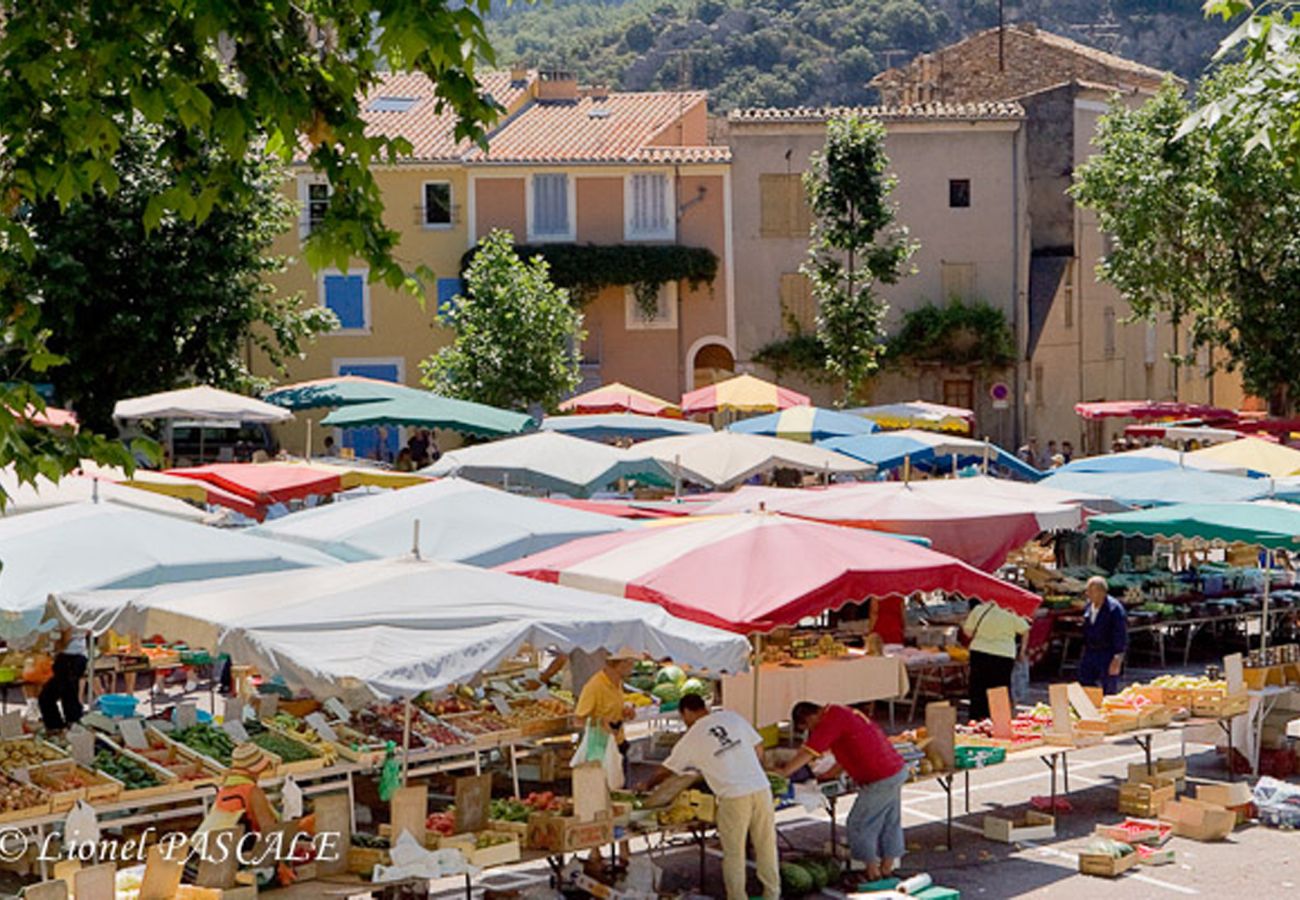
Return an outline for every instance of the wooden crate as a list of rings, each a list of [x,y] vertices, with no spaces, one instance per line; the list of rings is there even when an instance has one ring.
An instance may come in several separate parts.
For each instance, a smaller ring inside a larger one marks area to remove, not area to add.
[[[67,752],[35,736],[29,735],[0,742],[0,750],[6,750],[21,745],[26,745],[43,750],[51,758],[43,761],[50,762],[70,759]],[[9,773],[22,768],[29,768],[31,764],[24,763],[20,764],[6,762],[0,764],[4,772]]]
[[[556,853],[570,852],[604,845],[613,842],[613,820],[608,817],[599,817],[591,821],[583,822],[572,816],[559,816],[543,813],[534,813],[529,820],[526,842],[530,849],[544,850]]]
[[[267,731],[304,748],[313,755],[311,758],[292,762],[288,762],[282,759],[277,755],[259,746],[263,753],[274,760],[274,766],[277,776],[282,777],[286,775],[317,771],[324,768],[326,764],[324,757],[313,747],[281,729],[267,726]]]
[[[1172,723],[1175,712],[1173,708],[1160,704],[1156,704],[1140,710],[1138,728],[1162,728]]]
[[[1148,818],[1160,815],[1166,804],[1174,800],[1176,795],[1176,788],[1173,780],[1157,776],[1150,780],[1158,783],[1127,783],[1120,786],[1118,805],[1118,811],[1127,815]]]
[[[1193,689],[1184,689],[1164,688],[1162,694],[1162,702],[1167,706],[1174,708],[1184,708],[1191,711],[1192,707]]]
[[[80,800],[107,802],[117,799],[124,788],[121,783],[103,773],[96,772],[69,759],[33,767],[28,770],[32,783],[50,793],[52,812],[58,812],[70,809]],[[86,783],[83,787],[60,789],[56,787],[62,780],[74,775]]]
[[[1218,718],[1229,717],[1244,713],[1249,709],[1249,696],[1245,693],[1230,695],[1218,690],[1193,691],[1193,700],[1192,711],[1194,715]]]
[[[38,786],[36,787],[43,799],[34,805],[26,808],[4,812],[0,812],[0,823],[6,823],[17,822],[48,814],[52,811],[52,803],[48,792]],[[6,787],[16,784],[13,780],[0,775],[0,786]]]
[[[386,757],[386,742],[380,742],[363,734],[350,726],[339,723],[332,723],[331,727],[335,729],[338,740],[333,743],[340,757],[349,761],[367,766],[377,767],[383,764]]]
[[[391,854],[389,849],[369,848],[350,846],[348,850],[348,872],[357,875],[371,875],[376,864],[386,866],[391,865]]]
[[[454,849],[459,851],[465,858],[469,865],[481,868],[504,865],[519,861],[521,857],[521,843],[518,835],[511,832],[494,832],[501,835],[510,836],[510,840],[489,847],[477,848],[478,833],[470,833],[445,837],[440,840],[439,849]]]
[[[152,787],[129,789],[124,784],[119,799],[126,801],[142,800],[177,792],[180,782],[177,773],[159,765],[139,754],[117,744],[105,735],[96,734],[96,744],[113,753],[130,759],[146,768],[160,783]]]
[[[146,732],[146,737],[150,742],[151,751],[164,750],[169,754],[168,762],[162,762],[149,758],[150,762],[175,776],[178,784],[196,788],[214,784],[218,782],[224,770],[220,765],[179,742],[166,740],[160,733],[151,730]]]
[[[1083,874],[1110,878],[1114,878],[1137,865],[1138,861],[1138,856],[1136,852],[1132,852],[1117,859],[1109,855],[1083,853],[1079,853],[1079,871]]]
[[[1020,841],[1049,839],[1055,836],[1055,821],[1054,816],[1030,810],[1014,820],[1000,816],[986,815],[983,820],[982,829],[985,838],[996,842],[1011,843]]]

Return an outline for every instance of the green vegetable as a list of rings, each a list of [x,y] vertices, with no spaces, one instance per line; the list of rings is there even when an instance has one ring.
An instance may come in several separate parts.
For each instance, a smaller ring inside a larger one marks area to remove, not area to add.
[[[708,686],[702,679],[692,677],[685,680],[681,686],[681,694],[684,696],[689,694],[693,694],[702,697],[708,697],[710,693]]]
[[[829,873],[824,865],[819,860],[806,860],[802,862],[802,866],[812,879],[814,891],[820,891],[827,887],[829,883]]]
[[[786,777],[778,774],[769,772],[767,775],[773,797],[780,797],[785,796],[788,791],[790,786],[789,781]]]
[[[675,684],[671,682],[663,682],[654,687],[652,694],[662,702],[676,702],[680,700],[681,694],[680,688]]]
[[[234,742],[224,731],[208,723],[200,723],[190,727],[175,731],[172,736],[174,740],[224,765],[229,765],[234,749]]]
[[[531,813],[530,809],[520,801],[511,799],[494,799],[490,802],[489,811],[489,819],[493,820],[520,823],[526,823]]]
[[[270,731],[265,731],[250,737],[252,743],[277,756],[284,762],[289,763],[314,759],[318,756],[306,746],[296,741]]]
[[[132,790],[158,786],[161,782],[152,771],[136,761],[106,749],[98,752],[93,761],[93,768],[122,782],[127,789]]]
[[[660,670],[657,674],[655,680],[657,684],[672,683],[680,687],[687,679],[685,672],[679,667],[675,665],[669,665]]]
[[[811,892],[814,888],[814,881],[812,875],[802,866],[796,863],[783,863],[780,867],[781,884],[783,892],[795,896],[801,896]]]

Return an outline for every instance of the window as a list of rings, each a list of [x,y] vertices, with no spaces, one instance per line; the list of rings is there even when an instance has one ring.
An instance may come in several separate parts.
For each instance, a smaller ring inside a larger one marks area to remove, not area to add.
[[[625,237],[629,239],[670,239],[674,236],[675,224],[672,208],[672,191],[668,175],[661,173],[632,174],[625,181],[625,207],[627,211],[626,232]]]
[[[809,279],[800,272],[780,274],[780,302],[783,324],[787,325],[787,330],[792,331],[791,325],[795,325],[805,333],[815,332],[817,307]]]
[[[428,228],[441,228],[450,227],[453,221],[452,192],[450,183],[443,181],[425,182],[423,186],[423,225]]]
[[[976,264],[970,263],[941,262],[941,287],[942,295],[945,301],[953,299],[966,300],[974,299],[976,291]]]
[[[546,238],[558,240],[574,240],[573,220],[570,211],[570,180],[567,174],[559,173],[535,174],[531,180],[532,197],[529,226],[530,238]]]
[[[320,287],[321,305],[333,311],[339,322],[338,332],[350,332],[366,331],[370,328],[369,305],[369,292],[365,273],[335,273],[322,275]]]
[[[652,315],[647,315],[647,310],[642,309],[633,286],[626,286],[625,291],[625,325],[628,330],[646,330],[675,329],[677,325],[677,311],[678,287],[676,282],[667,282],[660,285],[656,297],[656,305]]]
[[[969,179],[950,179],[949,184],[949,208],[967,208],[971,206],[971,183]]]
[[[368,104],[367,110],[371,112],[407,112],[419,102],[419,98],[398,96],[382,96],[376,98]]]
[[[331,191],[328,182],[314,177],[299,179],[299,199],[301,207],[300,230],[300,237],[304,239],[314,230],[322,224],[329,208]]]
[[[760,236],[764,238],[796,238],[807,239],[812,223],[812,215],[802,183],[802,176],[798,174],[761,174],[759,180],[761,215]]]
[[[1066,264],[1064,279],[1063,293],[1064,327],[1068,329],[1073,327],[1074,313],[1074,260],[1069,260]]]
[[[1106,359],[1113,359],[1116,354],[1116,315],[1114,307],[1106,306],[1103,312],[1104,355]]]
[[[974,385],[972,379],[944,379],[943,384],[943,401],[944,405],[967,409],[974,409]]]

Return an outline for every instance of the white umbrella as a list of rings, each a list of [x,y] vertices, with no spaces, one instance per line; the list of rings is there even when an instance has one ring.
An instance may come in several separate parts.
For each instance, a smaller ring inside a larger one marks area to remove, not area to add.
[[[237,532],[213,528],[118,505],[85,503],[0,520],[0,619],[9,635],[32,630],[38,625],[49,594],[55,591],[118,587],[147,587],[164,583],[322,565],[336,566],[337,560],[319,552]]]
[[[744,637],[675,618],[655,605],[594,594],[458,564],[407,558],[356,563],[331,569],[267,574],[132,592],[64,593],[51,598],[50,609],[62,620],[101,631],[111,626],[127,631],[156,632],[231,656],[317,694],[409,696],[461,683],[500,664],[524,646],[637,652],[723,673],[745,670],[749,647]]]
[[[635,527],[631,523],[605,515],[570,509],[455,478],[372,496],[349,504],[329,504],[291,515],[251,530],[250,533],[311,546],[349,562],[397,556],[411,550],[418,523],[418,543],[421,557],[494,566],[582,537]]]
[[[293,417],[292,411],[250,397],[207,386],[201,386],[153,394],[119,401],[114,405],[113,418],[123,420],[146,419],[191,419],[232,422],[270,423],[287,421]]]
[[[735,486],[754,476],[780,468],[789,468],[809,472],[867,476],[876,470],[874,466],[835,452],[800,442],[772,437],[722,431],[713,433],[662,438],[636,445],[636,452],[657,459],[669,472],[680,472],[681,477],[710,488],[725,489]]]
[[[34,483],[20,483],[12,467],[0,471],[0,489],[6,497],[3,515],[7,517],[76,504],[82,504],[94,501],[153,512],[198,523],[206,518],[206,513],[176,498],[137,488],[118,485],[111,480],[77,475],[66,475],[56,483],[38,475]]]
[[[646,444],[627,450],[553,432],[543,431],[464,448],[446,453],[436,462],[422,470],[423,474],[436,476],[455,475],[482,483],[527,486],[539,489],[582,496],[602,489],[623,478],[646,478],[667,484],[672,477],[643,450]]]

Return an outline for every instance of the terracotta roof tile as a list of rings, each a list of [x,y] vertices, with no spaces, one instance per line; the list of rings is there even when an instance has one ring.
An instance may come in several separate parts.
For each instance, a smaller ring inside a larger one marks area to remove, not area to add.
[[[733,111],[728,118],[733,125],[769,122],[801,123],[821,123],[836,117],[851,114],[888,121],[924,120],[969,121],[1018,120],[1025,117],[1024,109],[1015,102],[990,102],[957,104],[935,103],[895,106],[763,108],[750,108]]]

